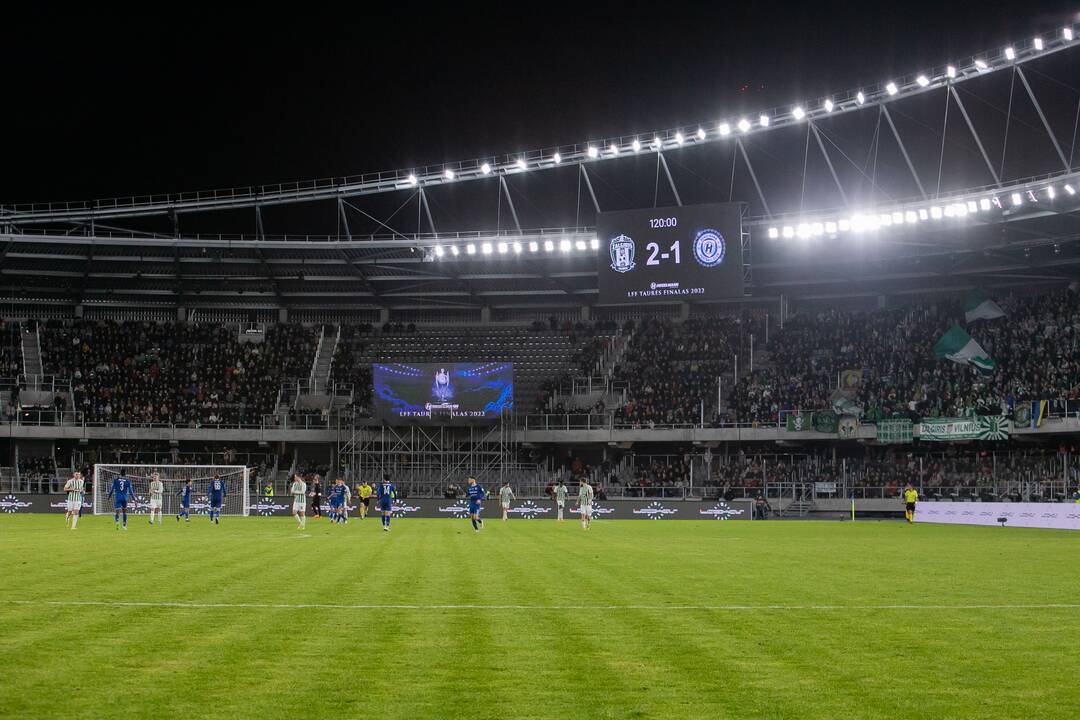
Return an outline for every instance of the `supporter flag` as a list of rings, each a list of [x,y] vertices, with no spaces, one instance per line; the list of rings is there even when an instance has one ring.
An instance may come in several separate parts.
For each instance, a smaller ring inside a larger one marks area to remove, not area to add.
[[[1038,400],[1031,403],[1031,428],[1039,428],[1043,423],[1047,416],[1048,410],[1048,400]]]
[[[948,359],[956,363],[972,365],[982,372],[992,374],[997,368],[996,362],[990,358],[986,352],[962,327],[954,323],[950,329],[941,337],[934,347],[934,355],[941,359]]]
[[[1005,313],[1002,308],[986,295],[982,290],[974,289],[968,295],[965,302],[965,321],[968,323],[978,320],[990,320],[1005,316]]]

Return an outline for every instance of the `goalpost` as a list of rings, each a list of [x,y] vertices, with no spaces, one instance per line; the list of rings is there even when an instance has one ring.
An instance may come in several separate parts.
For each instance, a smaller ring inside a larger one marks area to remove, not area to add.
[[[197,465],[97,464],[94,469],[93,480],[93,506],[95,515],[113,513],[113,504],[107,496],[115,478],[126,477],[131,480],[137,498],[128,502],[129,512],[140,514],[149,513],[149,487],[152,475],[157,473],[164,487],[162,510],[163,515],[176,514],[179,510],[179,492],[189,478],[193,481],[191,496],[191,510],[193,514],[206,515],[209,511],[208,484],[216,473],[226,484],[226,494],[221,515],[250,515],[250,470],[246,466],[224,465]]]

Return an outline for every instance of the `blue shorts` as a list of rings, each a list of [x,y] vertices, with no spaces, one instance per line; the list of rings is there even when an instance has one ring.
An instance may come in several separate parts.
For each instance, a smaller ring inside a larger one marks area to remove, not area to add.
[[[392,511],[392,500],[389,498],[380,498],[379,505],[380,511],[384,512],[388,512]]]
[[[343,501],[339,500],[333,500],[333,498],[330,502],[330,507],[333,508],[341,508],[343,505]]]
[[[125,499],[116,498],[114,501],[114,509],[117,510],[124,509],[122,510],[127,510],[127,500]]]
[[[469,503],[468,510],[469,514],[472,515],[477,514],[477,515],[481,512],[482,508],[481,504],[477,503]]]
[[[222,498],[211,498],[209,502],[211,508],[216,509],[220,509],[222,506]]]
[[[186,501],[182,501],[180,505],[181,508],[185,510],[189,510],[191,506],[190,500]]]

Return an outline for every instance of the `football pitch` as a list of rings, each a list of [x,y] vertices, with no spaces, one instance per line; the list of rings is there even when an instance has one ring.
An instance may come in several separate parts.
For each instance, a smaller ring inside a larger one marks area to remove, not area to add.
[[[395,520],[392,533],[381,533],[376,518],[337,526],[310,519],[306,533],[286,519],[240,518],[150,526],[145,516],[134,516],[126,533],[114,529],[111,517],[84,517],[75,532],[66,530],[61,515],[0,516],[0,717],[7,718],[423,718],[1075,718],[1080,707],[1080,535],[1062,531],[916,525],[888,522],[597,521],[587,533],[574,521],[489,520],[479,535],[463,520]]]

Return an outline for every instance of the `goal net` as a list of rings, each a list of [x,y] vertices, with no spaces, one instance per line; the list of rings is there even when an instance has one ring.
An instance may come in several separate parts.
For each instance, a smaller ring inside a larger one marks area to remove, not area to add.
[[[136,513],[149,513],[149,487],[153,473],[157,473],[164,487],[162,509],[163,515],[176,514],[179,510],[180,490],[189,479],[193,481],[191,496],[191,513],[205,515],[209,512],[209,484],[215,473],[226,485],[226,493],[222,509],[222,515],[249,515],[250,507],[249,470],[246,466],[222,465],[181,465],[99,464],[94,467],[93,482],[94,514],[108,514],[113,512],[113,501],[107,497],[116,477],[127,477],[131,482],[136,496],[134,500],[129,498],[128,511]]]

